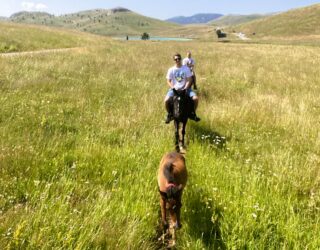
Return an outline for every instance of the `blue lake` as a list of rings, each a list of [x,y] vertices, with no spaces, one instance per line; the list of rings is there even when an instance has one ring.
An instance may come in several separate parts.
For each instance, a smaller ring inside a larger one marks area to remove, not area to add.
[[[154,41],[192,41],[192,39],[187,38],[183,38],[167,37],[150,37],[149,40]],[[129,36],[128,39],[129,41],[132,40],[136,41],[138,40],[142,40],[140,36]],[[116,39],[122,40],[126,40],[127,38],[125,37],[117,37]]]

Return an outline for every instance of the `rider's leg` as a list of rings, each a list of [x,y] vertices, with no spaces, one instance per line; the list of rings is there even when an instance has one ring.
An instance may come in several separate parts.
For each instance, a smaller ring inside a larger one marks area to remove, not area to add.
[[[166,96],[165,101],[165,106],[167,113],[172,113],[171,105],[171,101],[172,97],[170,97]]]
[[[165,102],[164,100],[166,110],[167,112],[167,117],[165,121],[165,123],[169,124],[171,120],[173,120],[172,102],[173,91],[172,93],[169,91],[165,98]]]
[[[200,121],[200,118],[197,116],[195,111],[196,111],[198,104],[198,97],[195,92],[193,92],[190,88],[189,93],[189,97],[192,99],[193,107],[190,114],[189,118],[195,121]]]
[[[196,76],[194,72],[192,77],[193,79],[192,78],[193,84],[193,86],[196,91],[197,89],[196,80]]]
[[[198,100],[199,100],[198,96],[193,96],[192,98],[194,105],[194,110],[195,112],[198,106]]]

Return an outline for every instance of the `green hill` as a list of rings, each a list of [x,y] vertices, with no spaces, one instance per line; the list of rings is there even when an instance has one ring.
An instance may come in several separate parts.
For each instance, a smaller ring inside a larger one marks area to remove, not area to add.
[[[47,22],[50,23],[55,17],[55,16],[45,12],[33,12],[23,11],[14,14],[10,16],[10,20],[14,22],[22,23],[37,24],[43,24]]]
[[[298,37],[316,35],[320,35],[320,4],[317,4],[306,7],[292,10],[287,12],[264,18],[240,25],[235,26],[233,28],[246,34],[250,34],[255,33],[259,37]]]
[[[155,35],[161,31],[171,29],[178,26],[178,25],[143,16],[124,8],[116,8],[112,9],[96,9],[58,16],[51,15],[47,13],[39,12],[22,12],[15,14],[10,17],[10,20],[14,22],[39,24],[44,25],[62,27],[102,35],[114,36],[121,35],[139,35],[145,32]]]
[[[257,14],[254,14],[250,15],[226,15],[214,20],[209,23],[216,26],[225,26],[236,25],[248,22],[265,17],[267,16],[265,15]]]
[[[8,52],[27,51],[37,50],[44,49],[65,48],[81,46],[85,44],[93,43],[97,40],[96,36],[90,35],[86,33],[82,33],[80,32],[47,27],[24,24],[20,24],[4,22],[0,22],[0,53]]]

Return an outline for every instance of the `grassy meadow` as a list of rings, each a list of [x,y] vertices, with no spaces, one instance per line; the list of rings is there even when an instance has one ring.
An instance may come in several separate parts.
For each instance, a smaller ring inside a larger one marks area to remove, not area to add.
[[[181,42],[115,41],[97,37],[94,46],[89,42],[84,50],[0,58],[0,249],[164,249],[159,240],[159,195],[157,190],[156,175],[159,162],[163,154],[174,149],[174,138],[173,124],[165,125],[163,99],[167,89],[165,78],[167,69],[173,64],[172,55],[177,51],[183,54],[191,50],[196,61],[200,101],[198,115],[203,119],[198,124],[192,121],[188,124],[186,161],[189,174],[189,180],[183,196],[182,229],[177,232],[177,249],[320,249],[320,126],[319,122],[320,112],[320,48],[304,46],[220,43],[214,42]]]

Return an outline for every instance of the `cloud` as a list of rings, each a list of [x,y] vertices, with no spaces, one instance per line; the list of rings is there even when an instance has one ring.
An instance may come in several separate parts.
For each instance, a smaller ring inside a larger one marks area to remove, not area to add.
[[[42,3],[38,3],[38,5],[37,3],[35,7],[37,10],[41,10],[49,8],[46,6],[48,5],[46,5]]]
[[[38,11],[43,10],[48,8],[47,5],[46,5],[42,3],[26,2],[25,1],[21,3],[21,5],[24,10],[31,11]]]

